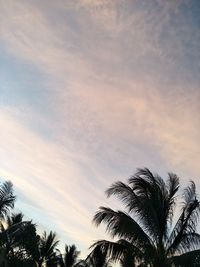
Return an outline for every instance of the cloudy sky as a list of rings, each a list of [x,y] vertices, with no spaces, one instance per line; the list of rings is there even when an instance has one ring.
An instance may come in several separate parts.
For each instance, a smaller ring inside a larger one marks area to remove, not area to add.
[[[2,180],[12,180],[18,197],[17,207],[42,228],[56,231],[62,243],[75,244],[85,253],[93,241],[105,237],[103,227],[97,230],[91,223],[92,218],[99,205],[107,205],[118,206],[113,200],[106,200],[104,191],[115,180],[126,180],[139,167],[145,166],[163,175],[170,171],[178,173],[184,186],[191,178],[195,180],[200,191],[200,116],[200,0],[178,0],[56,0],[0,0],[0,176]]]

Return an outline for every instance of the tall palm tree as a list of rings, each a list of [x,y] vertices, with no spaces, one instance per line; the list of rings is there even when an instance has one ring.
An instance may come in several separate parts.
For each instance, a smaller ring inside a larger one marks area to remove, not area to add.
[[[108,197],[113,195],[120,199],[125,206],[126,211],[116,211],[107,207],[100,207],[93,220],[97,226],[104,222],[107,226],[107,231],[113,237],[119,239],[116,241],[101,240],[92,245],[94,249],[98,247],[110,257],[115,260],[119,260],[123,263],[130,259],[132,260],[132,266],[164,267],[173,266],[182,266],[183,259],[189,259],[191,266],[196,266],[192,258],[195,252],[196,263],[198,258],[200,245],[200,235],[196,232],[196,228],[200,209],[199,201],[198,201],[194,182],[190,182],[190,186],[186,187],[182,194],[182,204],[179,216],[176,222],[173,221],[175,204],[177,204],[177,194],[179,187],[179,178],[173,173],[168,173],[168,178],[166,182],[158,175],[152,173],[148,168],[140,169],[129,179],[127,184],[119,181],[113,184],[106,192]],[[187,254],[182,253],[187,252]]]
[[[65,247],[65,251],[64,255],[60,254],[59,261],[59,263],[60,267],[73,267],[77,262],[78,257],[80,253],[80,251],[78,251],[75,245],[71,245],[71,246],[66,245]]]

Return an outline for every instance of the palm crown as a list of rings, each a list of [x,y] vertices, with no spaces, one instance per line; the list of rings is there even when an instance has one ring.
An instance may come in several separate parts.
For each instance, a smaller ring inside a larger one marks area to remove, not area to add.
[[[138,170],[135,175],[128,180],[128,184],[121,182],[114,183],[106,192],[108,197],[114,195],[122,201],[126,208],[126,212],[118,211],[105,207],[100,207],[93,220],[97,226],[103,222],[107,224],[107,231],[115,238],[120,239],[114,242],[103,240],[97,242],[92,246],[95,248],[99,247],[103,251],[107,253],[107,256],[115,260],[119,260],[125,265],[131,262],[137,266],[163,267],[176,265],[179,266],[183,258],[190,258],[191,254],[189,253],[182,255],[184,252],[198,249],[200,245],[200,235],[196,232],[196,228],[199,212],[199,202],[197,199],[195,185],[193,182],[182,192],[182,208],[178,219],[174,224],[173,220],[174,210],[177,198],[177,192],[179,189],[179,178],[173,173],[168,173],[168,178],[166,182],[158,175],[152,174],[148,168]],[[193,262],[195,262],[195,252],[193,251]]]
[[[60,258],[59,261],[60,267],[71,267],[75,266],[75,265],[77,262],[78,257],[80,253],[80,251],[78,251],[75,245],[71,245],[71,246],[66,245],[65,248],[65,253],[64,255],[60,254]]]
[[[40,267],[44,265],[44,263],[45,263],[47,267],[52,266],[56,266],[57,260],[56,252],[55,250],[59,242],[56,238],[56,234],[54,232],[50,231],[50,232],[48,235],[46,231],[44,231],[43,235],[39,238],[37,251],[35,254],[35,262],[36,262],[38,267]]]

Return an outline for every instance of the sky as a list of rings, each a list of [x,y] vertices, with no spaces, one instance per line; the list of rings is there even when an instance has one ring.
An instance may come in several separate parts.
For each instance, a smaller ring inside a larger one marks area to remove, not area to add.
[[[56,231],[62,245],[75,243],[85,256],[88,252],[88,247],[98,239],[108,238],[103,227],[97,229],[92,223],[92,219],[99,206],[105,205],[117,209],[118,203],[113,199],[106,199],[104,192],[114,181],[120,180],[125,182],[140,167],[145,167],[166,177],[168,172],[175,172],[180,178],[183,186],[193,179],[200,191],[200,87],[200,0],[188,0],[60,0],[0,0],[0,173],[1,181],[9,180],[13,182],[17,198],[16,208],[37,223],[40,230]]]

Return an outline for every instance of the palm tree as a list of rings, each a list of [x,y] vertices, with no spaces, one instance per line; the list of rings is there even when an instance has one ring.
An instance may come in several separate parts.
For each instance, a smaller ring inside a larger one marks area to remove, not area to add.
[[[66,245],[65,248],[65,252],[64,257],[61,253],[60,256],[59,263],[60,267],[73,267],[77,262],[78,257],[80,253],[80,251],[78,251],[75,245],[71,245],[71,246]]]
[[[92,245],[94,249],[99,248],[109,257],[124,263],[131,260],[133,266],[163,267],[176,266],[185,266],[182,262],[186,260],[190,261],[190,266],[195,266],[199,258],[200,236],[196,231],[197,224],[200,208],[199,202],[197,198],[195,184],[191,181],[189,186],[185,188],[182,194],[182,205],[179,217],[175,223],[173,219],[174,215],[174,209],[177,203],[177,193],[179,189],[179,178],[173,173],[168,173],[168,178],[166,182],[158,175],[152,173],[149,169],[146,168],[137,170],[136,174],[129,179],[127,184],[119,181],[113,184],[106,192],[108,197],[112,195],[116,196],[125,206],[126,212],[120,211],[116,211],[107,207],[100,207],[98,212],[95,215],[93,221],[98,227],[103,221],[107,226],[107,230],[113,238],[118,238],[118,241],[113,241],[101,240]],[[194,257],[196,262],[194,264]]]
[[[15,266],[18,261],[20,267],[21,266],[27,262],[30,262],[33,267],[32,256],[32,252],[33,248],[36,248],[37,244],[37,240],[36,229],[35,225],[30,221],[24,221],[22,212],[17,214],[8,215],[0,225],[1,233],[0,231],[1,237],[1,248],[4,253],[4,261],[11,266]]]
[[[35,253],[35,261],[38,267],[42,267],[44,263],[45,263],[47,267],[49,267],[56,266],[56,265],[58,261],[58,257],[56,254],[56,248],[59,242],[60,241],[56,240],[56,234],[51,231],[50,232],[48,235],[46,231],[45,231],[39,240],[38,245],[37,253]]]

